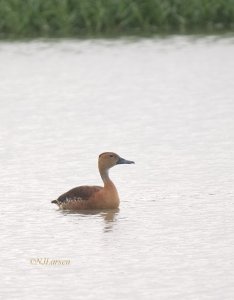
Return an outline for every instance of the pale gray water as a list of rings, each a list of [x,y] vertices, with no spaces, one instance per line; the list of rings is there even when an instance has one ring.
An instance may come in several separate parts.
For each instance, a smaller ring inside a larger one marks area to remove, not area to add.
[[[201,38],[197,39],[175,37],[166,39],[131,41],[78,41],[14,43],[0,43],[0,166],[1,220],[1,299],[21,300],[54,299],[145,299],[174,300],[234,299],[234,224],[233,211],[234,149],[234,39]],[[122,198],[119,212],[100,212],[93,214],[71,214],[59,211],[50,201],[74,186],[85,184],[101,184],[97,168],[97,157],[100,152],[112,150],[128,159],[135,160],[136,164],[116,167],[110,172]],[[31,265],[31,258],[45,258],[54,259],[70,259],[70,266]]]

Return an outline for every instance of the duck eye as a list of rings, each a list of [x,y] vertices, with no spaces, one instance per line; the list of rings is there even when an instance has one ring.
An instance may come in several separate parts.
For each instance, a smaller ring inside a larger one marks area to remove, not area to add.
[[[110,157],[114,157],[114,155],[110,155]]]

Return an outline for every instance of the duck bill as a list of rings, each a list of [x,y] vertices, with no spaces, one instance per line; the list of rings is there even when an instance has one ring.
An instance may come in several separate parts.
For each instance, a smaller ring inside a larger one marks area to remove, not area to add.
[[[118,164],[133,164],[136,162],[128,160],[127,160],[123,158],[120,157],[117,163]]]

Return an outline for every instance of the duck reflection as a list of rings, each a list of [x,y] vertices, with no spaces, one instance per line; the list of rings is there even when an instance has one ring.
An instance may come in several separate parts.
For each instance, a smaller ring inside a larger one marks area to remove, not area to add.
[[[112,231],[114,225],[118,218],[116,217],[118,217],[119,209],[112,209],[114,210],[110,210],[101,212],[101,217],[103,217],[104,223],[105,224],[104,228],[104,232],[107,232]]]
[[[116,209],[100,210],[86,210],[80,211],[82,210],[77,211],[63,210],[58,210],[59,212],[65,216],[72,215],[77,215],[83,217],[91,216],[94,215],[103,219],[104,223],[104,226],[103,231],[106,232],[112,231],[114,226],[118,219],[119,208]]]

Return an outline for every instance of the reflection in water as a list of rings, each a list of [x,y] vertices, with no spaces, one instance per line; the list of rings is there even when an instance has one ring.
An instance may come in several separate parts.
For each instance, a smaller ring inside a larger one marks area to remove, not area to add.
[[[111,209],[107,210],[82,210],[76,211],[62,210],[58,210],[59,212],[65,216],[70,215],[77,215],[82,217],[95,216],[102,218],[104,221],[104,232],[107,232],[112,231],[113,227],[115,223],[118,219],[117,218],[119,211],[119,209]]]
[[[112,231],[114,224],[118,219],[117,218],[119,210],[120,209],[116,209],[112,210],[107,210],[100,213],[100,214],[103,218],[104,222],[105,220],[104,232]]]

